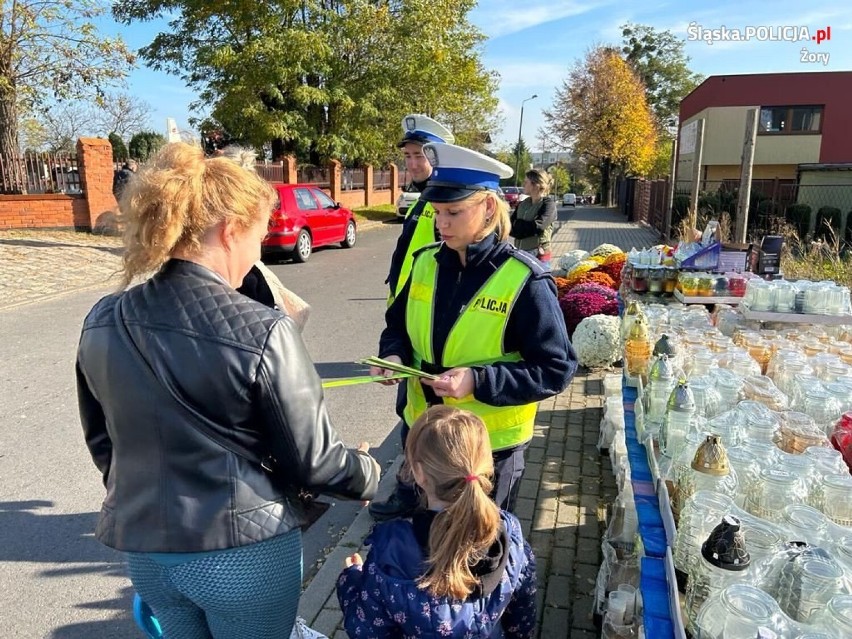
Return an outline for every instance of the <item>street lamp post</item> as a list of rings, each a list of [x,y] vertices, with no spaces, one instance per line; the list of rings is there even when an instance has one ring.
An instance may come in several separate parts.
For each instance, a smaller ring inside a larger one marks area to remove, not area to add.
[[[518,186],[519,180],[521,149],[522,130],[524,107],[525,102],[537,98],[537,94],[533,94],[533,95],[525,99],[521,102],[520,117],[519,128],[518,143],[516,149],[516,159],[515,182],[515,186]]]

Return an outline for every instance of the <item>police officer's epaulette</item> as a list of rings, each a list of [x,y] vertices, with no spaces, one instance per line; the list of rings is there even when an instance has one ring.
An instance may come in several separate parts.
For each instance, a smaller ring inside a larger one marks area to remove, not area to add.
[[[530,268],[534,277],[539,277],[544,276],[550,272],[540,262],[540,261],[530,255],[530,254],[515,247],[510,247],[510,256],[520,261]]]
[[[429,249],[440,247],[443,242],[435,242],[426,245],[418,249],[412,253],[412,258],[416,258],[420,254]]]

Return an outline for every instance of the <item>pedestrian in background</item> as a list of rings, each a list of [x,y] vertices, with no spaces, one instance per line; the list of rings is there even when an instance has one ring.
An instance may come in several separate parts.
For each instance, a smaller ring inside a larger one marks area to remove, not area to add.
[[[552,229],[557,216],[557,208],[555,199],[549,195],[552,185],[552,177],[546,171],[534,169],[526,172],[524,183],[524,192],[530,196],[519,203],[512,217],[511,235],[515,240],[516,247],[527,252],[549,267],[552,257],[551,249]]]
[[[493,464],[488,433],[481,419],[470,412],[437,405],[427,410],[413,425],[405,452],[407,464],[426,498],[429,508],[410,517],[378,524],[364,543],[371,547],[364,566],[358,553],[347,559],[336,588],[348,636],[353,638],[440,637],[483,639],[497,636],[512,639],[532,638],[536,624],[536,581],[534,556],[528,544],[524,541],[520,523],[514,515],[500,510],[490,498],[493,479]]]
[[[294,624],[302,579],[301,525],[307,523],[307,507],[299,497],[305,490],[363,500],[373,497],[381,470],[363,443],[358,450],[346,448],[331,425],[317,373],[294,322],[284,314],[239,294],[236,289],[258,257],[276,194],[264,180],[225,158],[204,159],[202,149],[181,142],[167,145],[127,184],[121,206],[126,219],[123,287],[155,270],[154,276],[138,285],[100,300],[85,319],[79,344],[76,368],[79,410],[86,443],[107,490],[94,535],[101,543],[126,553],[131,581],[139,595],[151,607],[168,639],[288,637]]]
[[[410,278],[386,313],[386,326],[380,338],[379,357],[408,365],[438,377],[434,379],[412,377],[406,380],[406,404],[399,413],[408,428],[432,405],[445,404],[469,410],[480,417],[488,429],[495,467],[494,498],[500,508],[512,512],[524,467],[524,453],[532,437],[538,401],[563,392],[578,366],[558,304],[555,283],[541,263],[507,243],[510,222],[507,203],[497,196],[498,181],[513,174],[509,167],[485,155],[453,145],[428,143],[423,147],[434,171],[421,197],[433,205],[442,244],[424,248],[415,255]],[[374,375],[393,376],[391,370],[375,367],[370,372]]]

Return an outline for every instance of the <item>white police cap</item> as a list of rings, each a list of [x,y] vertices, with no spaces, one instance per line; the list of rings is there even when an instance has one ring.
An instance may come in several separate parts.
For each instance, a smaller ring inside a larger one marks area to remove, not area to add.
[[[511,177],[514,173],[513,169],[500,161],[473,150],[450,144],[437,144],[429,143],[424,145],[423,151],[433,168],[433,172],[421,197],[424,201],[435,202],[452,202],[464,199],[476,192],[485,190],[496,191],[501,178]]]
[[[412,142],[422,144],[430,142],[452,144],[454,141],[454,135],[445,127],[433,119],[425,115],[419,114],[409,114],[404,117],[402,121],[402,126],[404,135],[397,147],[402,147],[406,144]]]

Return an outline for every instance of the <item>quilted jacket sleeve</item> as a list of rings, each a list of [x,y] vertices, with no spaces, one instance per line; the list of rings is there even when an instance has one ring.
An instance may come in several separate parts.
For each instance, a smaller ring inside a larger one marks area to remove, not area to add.
[[[290,317],[283,317],[272,326],[256,375],[256,396],[262,421],[269,434],[277,467],[284,480],[296,486],[323,493],[328,493],[355,499],[373,499],[379,478],[376,466],[368,455],[346,447],[333,427],[325,405],[321,383],[296,325]]]
[[[383,639],[400,636],[399,630],[383,602],[375,599],[373,595],[375,591],[365,586],[365,573],[361,566],[352,566],[344,569],[338,580],[337,589],[337,595],[343,614],[344,626],[349,637],[355,639]],[[368,556],[368,566],[371,561]]]
[[[501,619],[501,623],[505,634],[506,639],[530,639],[534,636],[536,627],[536,580],[535,559],[529,544],[524,540],[524,552],[526,560],[517,588],[514,592],[512,598]]]

